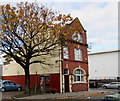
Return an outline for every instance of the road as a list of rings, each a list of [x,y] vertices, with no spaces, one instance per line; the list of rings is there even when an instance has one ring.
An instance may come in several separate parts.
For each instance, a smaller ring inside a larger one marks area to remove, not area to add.
[[[7,92],[2,92],[2,99],[11,99],[11,95],[12,96],[18,95],[24,92],[22,91],[5,91]]]
[[[76,99],[103,99],[105,96],[106,95],[108,94],[102,94],[100,95],[96,95],[83,97],[73,98]],[[112,94],[118,93],[118,89],[109,89],[97,88],[92,88],[89,90],[96,90],[103,91],[107,91]]]
[[[12,96],[18,95],[24,92],[21,91],[6,91],[8,92],[3,92],[2,95],[2,99],[11,99],[11,95]],[[100,99],[105,98],[103,97],[107,94],[102,94],[98,95],[94,95],[88,96],[76,97],[70,98],[73,99]],[[93,88],[89,90],[94,90],[105,91],[109,91],[109,93],[118,93],[118,90],[116,89],[109,89],[97,88]]]

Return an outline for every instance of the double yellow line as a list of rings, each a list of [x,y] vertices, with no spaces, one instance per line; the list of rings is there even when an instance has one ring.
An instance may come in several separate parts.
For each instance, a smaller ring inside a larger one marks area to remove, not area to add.
[[[93,96],[97,95],[108,94],[108,92],[101,92],[97,93],[87,94],[75,96],[70,96],[62,97],[50,98],[51,100],[60,99],[66,99],[73,98],[82,97]]]

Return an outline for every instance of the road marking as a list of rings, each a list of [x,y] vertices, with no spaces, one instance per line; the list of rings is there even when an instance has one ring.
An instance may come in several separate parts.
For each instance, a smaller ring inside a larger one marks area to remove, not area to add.
[[[50,98],[48,98],[52,100],[59,99],[66,99],[79,97],[83,97],[92,96],[105,94],[110,94],[107,92],[101,92],[97,93],[87,94],[75,96],[70,96],[62,97]]]
[[[16,98],[12,96],[8,96],[7,99],[13,99]]]

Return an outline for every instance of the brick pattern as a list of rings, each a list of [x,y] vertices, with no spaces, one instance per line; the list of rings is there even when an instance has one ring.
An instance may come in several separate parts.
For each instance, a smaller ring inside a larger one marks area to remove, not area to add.
[[[71,82],[73,82],[72,85],[72,91],[88,90],[88,77],[89,73],[88,68],[88,58],[87,47],[87,43],[86,32],[82,26],[78,19],[76,19],[70,24],[72,27],[76,27],[78,29],[82,36],[82,43],[76,42],[72,40],[70,42],[70,40],[65,43],[68,45],[69,52],[67,53],[69,53],[69,57],[68,59],[64,59],[63,57],[63,49],[62,52],[62,56],[61,56],[63,60],[62,63],[62,74],[64,74],[64,70],[65,68],[69,68],[69,75],[72,75],[73,77],[72,79],[71,77]],[[73,80],[74,82],[74,78],[73,74],[74,76],[74,70],[77,68],[79,68],[84,70],[86,75],[86,78],[85,83],[77,84],[74,83]],[[77,48],[82,50],[82,61],[79,61],[75,60],[74,52],[74,48]],[[68,37],[71,39],[73,37],[69,35]]]
[[[72,86],[72,90],[73,92],[78,91],[87,91],[88,89],[88,84],[82,84],[84,83],[78,84],[80,83],[76,84],[73,84]]]

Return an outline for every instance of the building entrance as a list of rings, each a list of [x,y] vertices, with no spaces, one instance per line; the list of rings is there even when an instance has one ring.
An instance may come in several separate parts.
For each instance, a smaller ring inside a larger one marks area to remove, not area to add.
[[[49,91],[50,87],[50,75],[41,75],[40,78],[40,87],[41,93],[47,93]]]
[[[65,82],[64,80],[65,86],[65,92],[69,92],[69,75],[64,75],[64,78]]]

